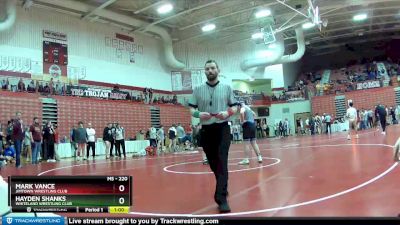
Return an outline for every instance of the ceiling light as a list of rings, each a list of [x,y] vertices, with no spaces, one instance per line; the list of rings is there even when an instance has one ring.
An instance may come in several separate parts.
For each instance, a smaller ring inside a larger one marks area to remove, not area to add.
[[[358,14],[353,16],[353,20],[356,21],[361,21],[367,19],[367,14],[363,13],[364,14]]]
[[[161,5],[157,10],[158,13],[161,14],[165,14],[171,11],[173,8],[172,4],[168,3],[167,4]]]
[[[202,30],[204,32],[206,32],[214,30],[216,28],[215,24],[208,24],[204,26],[203,25]]]
[[[266,17],[270,15],[271,15],[271,11],[268,9],[264,9],[262,10],[261,10],[255,13],[255,17],[257,18],[261,18]]]
[[[307,29],[311,28],[315,26],[316,25],[310,22],[306,22],[308,23],[304,23],[302,26],[303,29]]]
[[[256,33],[252,34],[251,38],[252,36],[252,39],[262,39],[264,36],[265,35],[261,32]]]

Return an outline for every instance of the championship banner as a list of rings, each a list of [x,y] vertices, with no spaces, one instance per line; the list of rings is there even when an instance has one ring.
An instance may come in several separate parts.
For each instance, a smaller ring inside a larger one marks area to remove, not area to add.
[[[182,79],[182,90],[192,90],[192,81],[191,72],[189,71],[183,71],[182,73],[181,71]]]
[[[56,79],[58,79],[62,77],[67,77],[67,66],[63,65],[59,65],[45,62],[43,64],[43,74],[48,74],[52,77]]]
[[[107,99],[124,100],[126,99],[129,93],[124,91],[120,91],[108,89],[93,88],[76,86],[68,86],[67,89],[67,93],[69,93],[73,96],[87,97],[98,98]]]
[[[57,43],[48,41],[43,41],[43,74],[49,74],[55,78],[57,78],[61,76],[67,76],[68,54],[68,48],[66,44]]]

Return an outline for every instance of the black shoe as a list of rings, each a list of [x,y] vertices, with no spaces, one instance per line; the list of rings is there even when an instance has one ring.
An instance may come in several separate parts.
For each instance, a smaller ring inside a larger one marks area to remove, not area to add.
[[[227,213],[231,212],[231,210],[227,202],[223,202],[225,203],[222,203],[218,205],[218,209],[220,213]]]

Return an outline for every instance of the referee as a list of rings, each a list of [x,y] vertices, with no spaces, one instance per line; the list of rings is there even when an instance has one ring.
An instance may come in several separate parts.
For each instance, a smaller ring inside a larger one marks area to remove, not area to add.
[[[387,114],[386,110],[384,106],[380,104],[378,104],[375,111],[376,111],[377,114],[380,122],[380,124],[382,128],[382,134],[385,135],[386,135],[386,122],[387,124],[386,118]]]
[[[213,60],[208,60],[205,64],[205,74],[207,78],[207,82],[199,86],[194,89],[192,99],[188,102],[191,109],[191,113],[193,117],[200,118],[202,128],[200,132],[201,138],[201,144],[207,157],[211,169],[214,173],[216,180],[216,188],[214,196],[214,200],[218,205],[219,213],[226,213],[231,211],[227,201],[228,171],[228,154],[231,141],[230,138],[230,128],[228,124],[229,117],[237,112],[237,103],[234,97],[231,87],[225,84],[221,84],[218,79],[219,71],[218,64]]]

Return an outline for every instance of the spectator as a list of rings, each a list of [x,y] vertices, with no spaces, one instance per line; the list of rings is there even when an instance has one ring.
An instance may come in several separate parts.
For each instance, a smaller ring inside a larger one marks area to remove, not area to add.
[[[87,138],[86,134],[86,130],[83,125],[83,123],[81,120],[78,124],[78,128],[74,130],[74,137],[75,141],[77,144],[78,145],[76,155],[76,160],[79,161],[81,160],[81,157],[83,157],[83,153],[86,148]]]
[[[160,127],[157,132],[157,147],[159,151],[160,152],[164,152],[164,143],[165,137],[163,125],[160,125]]]
[[[185,130],[184,129],[180,123],[179,122],[176,128],[177,135],[179,143],[180,144],[184,143],[186,140],[185,136],[186,136]]]
[[[88,123],[88,127],[86,128],[87,140],[86,156],[84,159],[84,160],[89,159],[89,153],[91,149],[92,151],[92,155],[93,159],[95,159],[96,153],[95,154],[96,144],[96,132],[94,128],[93,128],[91,123]]]
[[[6,79],[2,81],[2,89],[5,90],[9,90],[10,86],[8,78],[6,78]]]
[[[118,157],[121,158],[121,153],[120,149],[122,146],[122,150],[124,157],[125,158],[126,158],[125,141],[125,131],[123,127],[122,128],[118,122],[116,123],[115,134],[115,143],[116,149],[118,153]]]
[[[23,148],[24,155],[26,156],[26,162],[30,161],[32,156],[31,144],[30,131],[29,126],[26,126],[24,133]]]
[[[109,123],[108,126],[103,129],[103,140],[106,146],[106,150],[105,155],[106,153],[106,159],[109,159],[110,156],[109,155],[110,151],[111,143],[113,140],[111,128],[112,128],[112,123]]]
[[[30,80],[32,81],[28,84],[27,91],[30,92],[35,92],[35,84],[33,80]]]
[[[16,112],[16,115],[12,125],[12,138],[16,152],[16,166],[17,168],[21,168],[21,164],[20,160],[22,143],[24,137],[23,130],[23,122],[21,118],[21,112]]]
[[[152,125],[149,129],[149,134],[150,146],[155,147],[157,147],[157,131],[155,127],[153,126]]]
[[[45,94],[50,94],[50,87],[48,83],[47,82],[43,88],[42,92]]]
[[[176,127],[174,123],[169,129],[168,132],[168,136],[170,141],[169,146],[169,150],[171,151],[173,150],[172,147],[175,149],[176,145],[176,141],[177,131],[175,127]]]
[[[18,83],[18,91],[23,92],[26,90],[25,87],[25,85],[21,77]]]
[[[32,164],[38,164],[38,160],[40,152],[42,151],[41,146],[42,148],[42,131],[41,127],[39,123],[39,119],[36,117],[34,117],[33,122],[33,123],[30,128],[30,132],[32,147],[33,147],[32,152]]]
[[[53,124],[52,125],[51,121],[48,121],[45,128],[43,130],[43,134],[44,150],[43,154],[45,158],[44,157],[45,161],[47,158],[47,162],[55,162],[55,132]]]
[[[55,86],[55,94],[59,95],[63,95],[63,86],[60,81],[61,80],[58,80]]]

